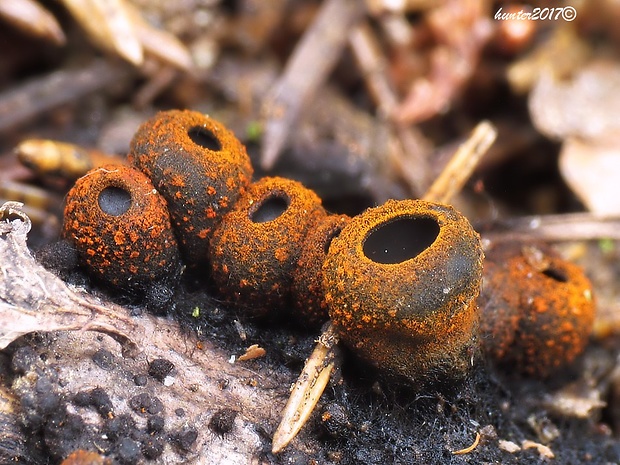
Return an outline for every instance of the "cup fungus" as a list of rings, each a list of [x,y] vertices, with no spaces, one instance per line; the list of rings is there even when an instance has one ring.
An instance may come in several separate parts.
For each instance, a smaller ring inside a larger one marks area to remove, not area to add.
[[[182,257],[190,264],[210,263],[213,279],[222,296],[258,316],[291,303],[306,323],[319,324],[329,316],[340,338],[356,353],[377,366],[420,383],[446,375],[453,379],[464,376],[478,347],[479,312],[477,302],[481,282],[483,253],[478,235],[462,215],[449,206],[420,200],[390,201],[353,218],[326,214],[317,195],[294,180],[266,177],[251,185],[252,167],[243,145],[223,125],[199,113],[188,111],[161,112],[141,126],[131,144],[130,161],[141,171],[122,165],[107,165],[93,170],[77,181],[67,197],[63,236],[75,245],[82,263],[95,278],[124,291],[145,290],[153,282],[175,279]],[[575,358],[585,347],[593,322],[594,306],[588,281],[578,267],[564,261],[546,249],[512,245],[491,249],[485,267],[485,286],[481,301],[482,349],[493,358],[514,362],[525,373],[545,375]]]
[[[331,319],[342,340],[360,356],[381,368],[406,377],[415,383],[444,375],[454,379],[465,376],[477,343],[478,308],[476,303],[481,283],[483,254],[479,237],[465,218],[451,207],[424,201],[405,200],[388,202],[354,217],[332,241],[323,269],[323,285]]]
[[[593,326],[595,306],[590,282],[579,267],[562,259],[547,246],[541,245],[501,244],[486,251],[484,285],[480,300],[482,310],[481,327],[481,341],[484,351],[497,360],[507,362],[521,371],[531,375],[546,376],[575,359],[585,348]]]
[[[94,277],[110,285],[126,289],[139,288],[168,276],[179,267],[178,246],[172,230],[165,200],[159,195],[147,177],[139,171],[123,165],[105,165],[90,172],[78,180],[67,196],[64,214],[63,237],[75,245],[81,262]]]
[[[215,228],[225,213],[232,209],[237,200],[245,191],[250,182],[253,170],[244,146],[233,134],[220,123],[198,112],[173,110],[159,113],[140,127],[132,140],[129,158],[132,164],[145,173],[168,202],[169,211],[185,258],[192,263],[203,261],[207,255],[210,238]]]
[[[302,319],[304,324],[319,326],[329,319],[327,306],[324,295],[323,288],[322,265],[325,260],[332,240],[337,236],[350,219],[347,215],[328,215],[318,217],[316,221],[311,225],[305,238],[302,243],[296,266],[293,272],[293,278],[292,293],[296,312]]]
[[[265,314],[268,310],[280,307],[289,301],[292,275],[308,226],[315,217],[325,214],[318,196],[298,182],[278,177],[266,177],[251,185],[246,193],[223,219],[212,238],[209,259],[212,266],[212,276],[222,295],[230,301],[252,306],[247,310],[256,315]]]

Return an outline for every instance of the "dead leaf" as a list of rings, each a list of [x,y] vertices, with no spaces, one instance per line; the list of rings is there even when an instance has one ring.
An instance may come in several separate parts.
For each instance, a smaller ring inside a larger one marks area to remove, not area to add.
[[[599,389],[593,386],[586,385],[582,380],[568,385],[551,395],[545,398],[545,406],[557,414],[565,417],[569,417],[587,419],[592,417],[593,413],[598,411],[607,405],[601,398],[601,393]]]
[[[566,182],[588,210],[596,214],[605,215],[620,215],[620,201],[618,181],[620,177],[620,140],[615,136],[607,138],[600,137],[595,140],[585,140],[572,137],[565,140],[560,153],[559,166],[561,174]]]
[[[600,60],[590,63],[570,80],[561,80],[548,72],[541,74],[529,95],[529,111],[536,129],[550,138],[563,139],[573,136],[590,140],[616,133],[620,130],[620,119],[616,118],[620,110],[620,95],[617,91],[620,86],[620,66],[613,62]]]

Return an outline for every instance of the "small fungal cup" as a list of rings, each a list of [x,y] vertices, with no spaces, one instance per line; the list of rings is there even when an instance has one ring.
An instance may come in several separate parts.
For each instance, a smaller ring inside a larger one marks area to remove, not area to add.
[[[225,213],[231,210],[240,196],[246,191],[251,179],[253,170],[244,146],[224,125],[198,112],[172,110],[159,113],[140,127],[132,140],[129,158],[131,163],[146,174],[166,200],[184,257],[190,263],[202,263],[207,256],[210,238]]]
[[[139,171],[124,165],[106,165],[91,171],[79,179],[67,195],[62,235],[76,247],[81,262],[95,278],[110,285],[128,290],[140,290],[154,282],[171,277],[178,271],[180,261],[176,239],[173,232],[165,200],[155,189],[148,178]]]
[[[376,366],[412,380],[414,384],[442,378],[457,379],[467,374],[477,343],[478,309],[476,302],[481,284],[483,253],[479,237],[465,217],[449,206],[418,200],[391,201],[379,207],[372,208],[353,218],[332,241],[323,268],[323,285],[331,319],[342,339],[354,352]]]

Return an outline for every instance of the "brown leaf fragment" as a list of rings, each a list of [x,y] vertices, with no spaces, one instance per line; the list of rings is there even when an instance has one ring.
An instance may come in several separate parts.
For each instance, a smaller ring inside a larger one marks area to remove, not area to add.
[[[485,12],[487,5],[481,0],[456,1],[450,0],[441,3],[427,14],[428,24],[437,40],[437,44],[429,54],[429,70],[427,74],[412,80],[406,96],[392,115],[395,120],[404,123],[418,123],[448,110],[473,73],[480,58],[481,50],[491,36],[492,31],[491,22]]]
[[[246,349],[245,353],[238,357],[236,361],[246,361],[262,357],[266,355],[266,350],[257,344],[253,344]]]
[[[539,454],[542,458],[552,459],[556,456],[549,447],[539,443],[529,440],[524,440],[521,445],[523,449],[531,449],[533,448],[537,450]]]
[[[513,454],[521,450],[521,447],[517,444],[512,441],[500,439],[498,442],[498,445],[499,449],[500,449]]]

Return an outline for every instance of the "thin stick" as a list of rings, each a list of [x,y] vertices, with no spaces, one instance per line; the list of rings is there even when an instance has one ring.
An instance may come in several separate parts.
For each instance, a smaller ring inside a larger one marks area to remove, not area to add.
[[[471,135],[457,150],[447,165],[439,176],[433,183],[423,198],[428,201],[440,203],[449,203],[456,193],[460,191],[469,178],[482,157],[487,151],[497,137],[497,132],[494,126],[488,121],[483,121],[477,125]]]
[[[79,99],[107,87],[112,83],[116,84],[127,80],[134,72],[127,66],[121,66],[102,59],[93,61],[84,67],[76,70],[69,70],[63,69],[25,83],[20,87],[12,89],[0,94],[0,133],[7,131],[39,115],[56,107]]]
[[[345,45],[352,25],[357,21],[363,11],[363,4],[356,0],[327,0],[322,5],[312,25],[304,34],[287,63],[282,75],[272,88],[263,105],[265,124],[261,157],[261,166],[267,170],[274,165],[303,106],[318,88],[333,68]]]
[[[399,103],[399,97],[396,92],[392,81],[387,73],[388,65],[374,32],[367,23],[362,23],[353,29],[349,38],[350,47],[362,72],[365,83],[371,96],[379,110],[379,114],[384,118],[389,118],[395,111]],[[422,137],[415,128],[401,125],[392,122],[390,126],[400,146],[400,156],[394,156],[392,162],[397,165],[413,193],[419,195],[427,188],[430,183],[431,168],[422,151]]]
[[[377,105],[380,113],[384,117],[388,117],[398,105],[399,99],[393,85],[386,72],[388,65],[372,30],[368,24],[364,22],[353,29],[349,38],[349,42],[351,49],[362,72],[366,85],[372,98]]]
[[[531,216],[505,219],[480,228],[485,240],[492,243],[521,241],[543,241],[548,242],[596,240],[601,239],[620,240],[620,216],[602,216],[590,213],[572,213],[570,214]]]
[[[274,454],[280,452],[295,437],[306,422],[313,411],[329,380],[334,367],[335,349],[338,339],[334,326],[330,323],[318,339],[316,347],[306,363],[297,381],[294,386],[282,416],[282,420],[273,437],[272,450]]]

